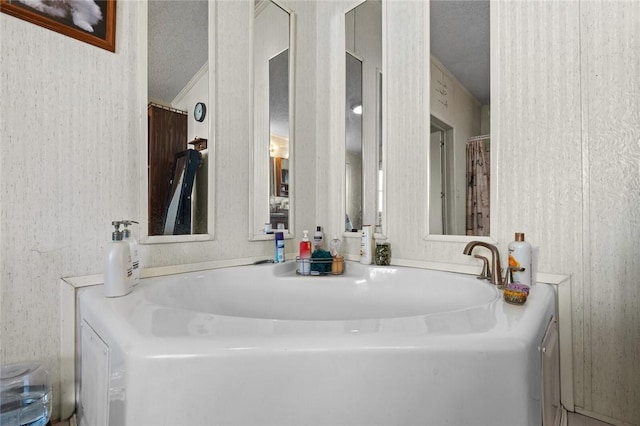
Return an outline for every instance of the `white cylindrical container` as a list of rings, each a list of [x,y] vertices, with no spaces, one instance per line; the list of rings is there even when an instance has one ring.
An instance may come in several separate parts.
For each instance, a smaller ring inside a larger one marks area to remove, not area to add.
[[[532,285],[532,249],[530,243],[526,242],[524,238],[524,233],[515,233],[515,241],[509,243],[508,248],[509,256],[508,265],[512,272],[513,282],[518,282],[530,286]]]
[[[363,264],[367,264],[367,265],[372,263],[372,254],[373,238],[372,229],[371,225],[364,225],[362,229],[360,251],[360,263]]]
[[[321,226],[317,226],[316,230],[313,237],[313,250],[322,249],[323,247],[323,235]]]
[[[104,276],[104,289],[106,297],[118,297],[123,296],[131,292],[132,288],[132,265],[129,244],[123,240],[122,232],[118,230],[119,222],[115,230],[112,235],[112,242],[109,244],[105,263]]]

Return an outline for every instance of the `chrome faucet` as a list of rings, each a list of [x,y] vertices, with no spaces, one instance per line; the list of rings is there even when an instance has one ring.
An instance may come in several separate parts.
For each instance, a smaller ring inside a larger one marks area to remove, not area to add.
[[[463,254],[467,255],[471,255],[473,250],[476,246],[480,246],[490,250],[491,254],[491,266],[489,271],[487,271],[490,278],[490,282],[500,287],[501,289],[504,284],[504,281],[502,275],[502,271],[499,252],[498,248],[494,245],[481,241],[471,241],[464,247]]]

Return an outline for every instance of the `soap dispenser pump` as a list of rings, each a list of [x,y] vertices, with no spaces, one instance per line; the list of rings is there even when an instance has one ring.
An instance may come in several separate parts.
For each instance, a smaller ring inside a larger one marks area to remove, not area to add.
[[[123,233],[120,229],[120,225],[122,225],[122,221],[113,221],[114,230],[112,233],[112,240],[108,248],[105,264],[104,275],[104,288],[106,297],[118,297],[123,296],[131,292],[132,288],[132,265],[129,244],[123,240]]]
[[[133,224],[138,224],[138,222],[133,220],[123,220],[121,224],[125,227],[122,232],[123,236],[123,240],[128,243],[130,251],[131,260],[132,268],[132,286],[134,287],[138,285],[140,281],[140,265],[137,241],[131,235],[131,230],[127,227]]]

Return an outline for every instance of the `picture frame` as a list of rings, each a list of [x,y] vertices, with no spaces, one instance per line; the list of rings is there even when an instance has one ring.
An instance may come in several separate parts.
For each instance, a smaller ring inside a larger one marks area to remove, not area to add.
[[[76,8],[73,1],[48,2],[41,0],[0,0],[0,11],[7,14],[81,41],[115,53],[116,9],[116,0],[91,0],[82,2],[82,8]]]

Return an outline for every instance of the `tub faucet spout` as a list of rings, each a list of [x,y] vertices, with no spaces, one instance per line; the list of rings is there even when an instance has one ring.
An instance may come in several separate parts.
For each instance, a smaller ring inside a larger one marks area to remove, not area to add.
[[[463,254],[467,255],[471,255],[473,250],[476,246],[480,246],[490,250],[491,254],[491,268],[489,272],[490,278],[490,282],[500,287],[501,288],[504,283],[502,273],[499,251],[495,245],[491,244],[481,241],[471,241],[464,247]]]

